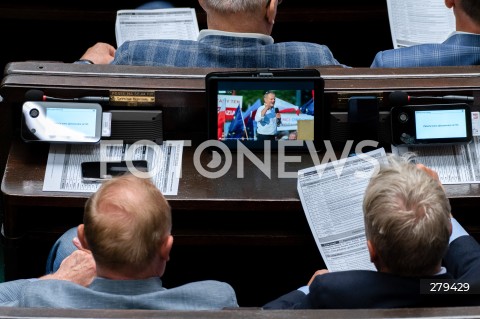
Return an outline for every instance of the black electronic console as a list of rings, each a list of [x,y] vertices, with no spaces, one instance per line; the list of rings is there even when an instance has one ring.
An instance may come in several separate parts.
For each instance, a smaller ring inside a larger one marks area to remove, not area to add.
[[[392,107],[391,112],[392,144],[397,145],[448,144],[469,143],[472,138],[472,129],[471,110],[469,105],[464,103],[457,103],[455,104],[409,105]]]
[[[100,141],[102,132],[102,107],[97,103],[56,102],[27,101],[23,104],[22,109],[21,135],[24,141],[29,142],[37,141],[41,142],[60,143],[96,143]]]
[[[241,147],[245,147],[250,150],[264,151],[268,141],[270,149],[277,149],[282,143],[286,150],[308,150],[307,141],[317,150],[323,147],[323,140],[328,139],[329,128],[328,121],[329,111],[323,102],[324,82],[317,69],[269,69],[269,70],[218,72],[209,73],[206,77],[206,87],[208,118],[208,139],[218,141],[234,151]]]

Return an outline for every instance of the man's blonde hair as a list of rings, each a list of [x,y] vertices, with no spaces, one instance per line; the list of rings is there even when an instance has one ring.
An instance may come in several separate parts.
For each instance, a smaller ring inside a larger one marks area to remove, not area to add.
[[[448,247],[450,232],[450,203],[439,181],[433,178],[413,164],[408,162],[409,159],[391,155],[389,159],[390,166],[381,167],[377,174],[371,178],[365,194],[363,205],[366,233],[367,238],[372,242],[383,265],[392,273],[408,276],[417,276],[430,275],[439,264]]]
[[[172,222],[171,217],[171,209],[167,201],[150,179],[141,178],[128,174],[104,182],[97,192],[90,197],[86,204],[84,218],[85,237],[97,263],[118,271],[126,270],[133,271],[142,269],[152,261],[161,244],[170,234]]]

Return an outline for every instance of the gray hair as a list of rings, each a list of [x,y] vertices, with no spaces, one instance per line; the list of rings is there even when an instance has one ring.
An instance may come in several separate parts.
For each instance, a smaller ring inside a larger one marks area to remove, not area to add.
[[[363,204],[366,234],[367,238],[372,242],[384,266],[392,273],[408,276],[414,276],[431,275],[431,273],[440,262],[448,247],[450,232],[450,213],[451,209],[449,201],[440,182],[410,162],[408,158],[389,155],[389,166],[381,167],[377,174],[372,177],[366,191]]]

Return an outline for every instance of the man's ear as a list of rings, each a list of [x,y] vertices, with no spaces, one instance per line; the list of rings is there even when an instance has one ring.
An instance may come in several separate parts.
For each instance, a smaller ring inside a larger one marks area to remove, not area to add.
[[[206,10],[205,5],[205,1],[203,0],[198,0],[199,4],[203,9],[205,12]]]
[[[445,0],[445,3],[446,7],[450,9],[450,8],[454,7],[455,3],[455,0]]]
[[[367,240],[367,245],[370,257],[370,261],[375,264],[377,260],[377,255],[376,250],[374,246],[370,240]]]
[[[90,250],[90,249],[87,242],[85,238],[84,228],[84,224],[79,224],[77,228],[77,236],[83,248],[86,249]]]
[[[276,16],[277,10],[278,0],[271,0],[268,7],[266,9],[266,18],[269,23],[273,25]]]
[[[451,236],[453,229],[453,227],[451,219],[449,219],[449,236]]]
[[[169,257],[173,244],[173,236],[171,235],[169,235],[166,239],[161,245],[160,250],[160,255],[164,260],[168,261],[170,257]]]

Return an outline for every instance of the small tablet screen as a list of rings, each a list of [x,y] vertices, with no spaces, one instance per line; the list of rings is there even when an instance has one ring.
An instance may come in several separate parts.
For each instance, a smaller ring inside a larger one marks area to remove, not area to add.
[[[54,102],[27,102],[23,104],[22,137],[27,141],[61,142],[70,143],[95,143],[99,141],[101,136],[101,129],[102,109],[100,105],[96,103],[55,102]]]
[[[58,126],[63,127],[66,132],[72,132],[72,134],[88,137],[95,137],[96,126],[97,110],[89,108],[77,108],[55,107],[46,107],[46,118],[52,121],[54,125],[48,126],[46,128],[47,135],[54,135],[58,132],[55,131]]]
[[[467,111],[464,109],[448,109],[446,110],[431,110],[415,111],[415,118],[416,136],[417,140],[451,138],[467,138],[469,130],[467,124],[470,120],[469,116],[466,116]]]
[[[262,149],[265,140],[271,141],[274,148],[278,142],[295,140],[308,141],[322,141],[326,132],[325,109],[323,102],[323,80],[319,77],[272,77],[268,78],[250,77],[246,78],[233,76],[229,77],[210,78],[207,83],[209,116],[209,138],[221,141],[233,148],[240,142],[252,149]]]

